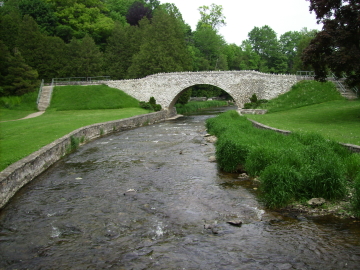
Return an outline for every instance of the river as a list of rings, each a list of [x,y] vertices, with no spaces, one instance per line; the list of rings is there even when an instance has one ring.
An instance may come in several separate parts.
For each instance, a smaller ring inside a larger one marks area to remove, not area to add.
[[[65,157],[21,190],[0,213],[0,269],[232,269],[360,269],[360,222],[353,220],[343,220],[332,217],[319,218],[269,211],[258,201],[255,188],[251,183],[237,179],[237,175],[222,173],[209,158],[214,155],[214,146],[205,140],[204,121],[218,112],[217,108],[201,114],[195,114],[164,122],[106,136],[82,146],[75,152]],[[242,227],[228,224],[229,220],[242,220]]]

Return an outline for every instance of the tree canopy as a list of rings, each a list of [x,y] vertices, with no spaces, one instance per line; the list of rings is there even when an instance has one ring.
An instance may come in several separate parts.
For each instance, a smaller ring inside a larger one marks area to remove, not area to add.
[[[304,52],[302,58],[305,63],[313,66],[317,79],[321,81],[325,80],[329,69],[339,77],[347,76],[347,82],[351,85],[360,85],[360,8],[360,4],[359,0],[310,0],[310,10],[315,12],[319,23],[323,23],[322,31],[318,32]]]

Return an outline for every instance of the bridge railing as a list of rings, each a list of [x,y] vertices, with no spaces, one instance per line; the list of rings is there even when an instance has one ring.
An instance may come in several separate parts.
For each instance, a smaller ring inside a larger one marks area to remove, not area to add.
[[[95,77],[76,77],[58,78],[54,78],[52,79],[52,83],[54,86],[59,85],[83,85],[100,84],[105,81],[109,81],[110,80],[110,76],[99,76]]]
[[[304,77],[308,79],[313,79],[315,76],[315,72],[313,71],[297,71],[296,74],[297,76]]]

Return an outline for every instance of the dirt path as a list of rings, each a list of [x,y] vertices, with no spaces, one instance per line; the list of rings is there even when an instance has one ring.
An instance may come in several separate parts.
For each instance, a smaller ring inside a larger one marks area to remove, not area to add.
[[[22,120],[32,118],[37,117],[43,114],[45,111],[40,111],[38,112],[32,113],[23,118],[19,119],[4,121],[0,121],[3,122],[15,121]]]

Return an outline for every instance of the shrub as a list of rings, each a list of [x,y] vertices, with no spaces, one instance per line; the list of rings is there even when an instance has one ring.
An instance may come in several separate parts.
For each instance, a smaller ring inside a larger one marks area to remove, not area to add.
[[[261,183],[260,187],[262,192],[262,197],[268,207],[273,208],[281,207],[285,206],[295,199],[296,184],[301,180],[301,175],[292,167],[287,165],[275,163],[265,168],[260,177]]]
[[[352,200],[352,205],[353,211],[356,217],[360,217],[360,172],[359,172],[354,180],[354,194]]]

